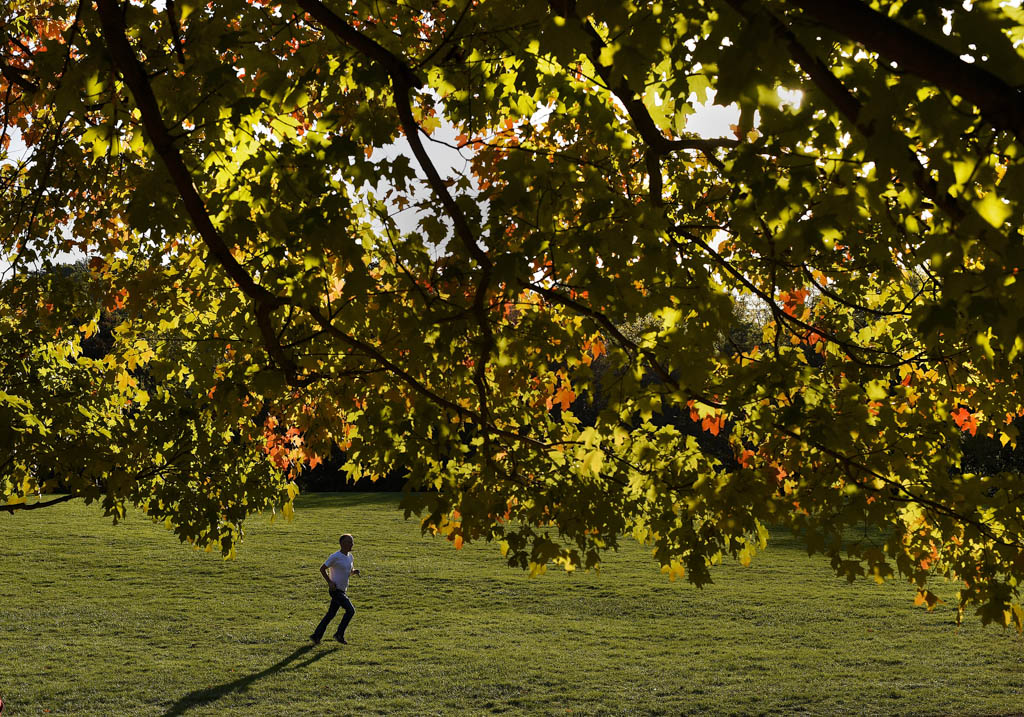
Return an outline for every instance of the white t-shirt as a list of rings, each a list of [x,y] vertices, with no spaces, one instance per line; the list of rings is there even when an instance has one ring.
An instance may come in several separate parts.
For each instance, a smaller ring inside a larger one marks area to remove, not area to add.
[[[334,583],[337,588],[343,591],[347,589],[350,575],[354,562],[353,554],[344,554],[339,550],[332,554],[325,560],[324,565],[328,567],[330,580]]]

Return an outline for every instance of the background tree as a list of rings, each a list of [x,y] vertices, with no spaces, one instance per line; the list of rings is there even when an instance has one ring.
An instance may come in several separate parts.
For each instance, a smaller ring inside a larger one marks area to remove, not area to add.
[[[498,540],[510,563],[540,571],[549,563],[590,566],[624,534],[649,543],[665,572],[701,583],[726,552],[746,561],[766,539],[765,523],[788,525],[845,576],[909,577],[930,607],[929,577],[942,574],[960,581],[961,608],[976,605],[984,620],[1023,625],[1017,583],[1024,571],[1020,476],[1007,471],[960,472],[960,432],[1016,442],[1022,337],[1021,242],[1024,11],[998,3],[724,0],[589,2],[571,0],[245,1],[139,3],[9,1],[1,12],[3,147],[15,127],[31,154],[2,168],[1,234],[11,265],[3,287],[5,339],[3,408],[11,428],[2,461],[6,510],[15,511],[53,475],[116,515],[127,500],[170,522],[182,537],[230,550],[243,514],[290,499],[296,471],[340,446],[354,475],[409,468],[408,510],[453,540]],[[77,346],[95,327],[42,316],[48,304],[27,271],[71,249],[87,254],[95,286],[125,316],[103,361],[83,358]],[[705,139],[688,132],[687,117],[715,89],[715,102],[740,108],[734,138]],[[721,348],[737,302],[753,303],[768,318],[758,344]],[[721,461],[659,415],[686,411],[732,445],[733,461]],[[582,391],[609,398],[586,424],[569,409]],[[463,152],[464,169],[441,170],[436,159],[442,144]],[[649,322],[630,334],[617,328],[639,317]]]

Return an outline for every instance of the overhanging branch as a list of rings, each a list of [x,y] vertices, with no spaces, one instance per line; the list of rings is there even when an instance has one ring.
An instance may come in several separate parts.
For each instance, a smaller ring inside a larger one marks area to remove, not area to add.
[[[236,260],[212,223],[190,173],[174,145],[174,139],[163,123],[160,108],[145,71],[128,41],[119,3],[115,0],[96,0],[103,29],[104,38],[114,63],[132,94],[142,117],[144,128],[157,153],[165,165],[190,217],[205,244],[227,273],[250,299],[276,307],[286,302],[258,284]]]
[[[672,376],[669,370],[658,361],[653,351],[641,347],[626,337],[605,314],[571,298],[527,280],[519,279],[518,283],[522,287],[535,292],[554,304],[561,305],[579,315],[591,318],[610,334],[615,342],[630,353],[642,356],[661,380],[677,390],[683,390],[701,403],[717,408],[724,408],[724,404],[694,392],[684,386]]]
[[[867,122],[863,117],[862,104],[829,69],[820,58],[813,55],[784,23],[769,10],[747,0],[725,0],[743,19],[750,21],[759,15],[766,20],[772,31],[789,53],[792,59],[845,118],[864,136],[870,138],[885,133],[897,134],[893,128],[876,122]],[[967,216],[968,211],[953,197],[939,188],[919,159],[910,149],[906,137],[896,137],[900,145],[906,147],[907,160],[912,169],[914,184],[953,220],[959,222]]]
[[[897,63],[901,71],[907,71],[963,97],[975,105],[992,126],[1014,133],[1018,139],[1024,141],[1024,94],[984,68],[964,61],[952,52],[858,0],[788,0],[789,4],[799,7],[802,13],[818,25],[846,36],[885,58]]]
[[[938,501],[918,495],[899,482],[888,477],[835,449],[791,430],[779,424],[775,424],[779,432],[816,449],[848,466],[861,472],[873,479],[879,480],[896,492],[894,499],[919,505],[924,508],[953,519],[967,525],[972,525],[992,541],[1010,547],[1020,549],[1024,546],[1019,540],[1006,538],[1007,531],[1003,530],[1003,535],[997,535],[991,526],[980,519],[972,518]]]
[[[658,127],[643,101],[623,78],[613,83],[612,66],[602,64],[600,58],[601,51],[605,46],[604,40],[590,22],[586,22],[576,14],[574,0],[549,0],[550,10],[557,15],[571,20],[590,38],[591,46],[587,54],[597,73],[608,89],[623,105],[634,126],[648,147],[646,158],[649,180],[650,197],[653,204],[661,205],[661,157],[679,150],[699,150],[709,163],[722,169],[722,164],[715,155],[715,150],[725,147],[737,147],[741,142],[733,139],[678,138],[667,138]]]
[[[26,72],[19,68],[14,67],[5,63],[0,63],[0,73],[9,83],[29,92],[34,92],[39,90],[39,85],[25,77]]]
[[[298,0],[298,5],[319,23],[341,40],[382,67],[389,76],[401,126],[417,160],[427,176],[428,182],[453,224],[456,235],[468,253],[479,266],[482,272],[473,297],[473,312],[479,327],[482,339],[474,372],[483,426],[490,425],[486,368],[495,343],[488,316],[487,297],[492,281],[493,265],[487,253],[479,244],[465,215],[459,207],[422,143],[419,126],[413,114],[411,98],[413,91],[423,83],[405,61],[372,39],[355,30],[339,16],[318,0]]]
[[[163,121],[159,105],[144,68],[136,56],[127,38],[127,30],[117,0],[96,0],[103,30],[104,39],[115,65],[129,89],[141,114],[146,133],[164,164],[194,225],[207,248],[227,274],[256,305],[257,326],[263,338],[264,347],[293,385],[305,385],[316,378],[311,376],[300,377],[297,366],[283,350],[273,330],[270,315],[274,309],[289,303],[285,298],[275,295],[259,284],[233,256],[229,247],[212,223],[203,200]]]
[[[769,307],[777,323],[781,326],[789,324],[797,327],[805,333],[813,333],[839,346],[850,360],[859,365],[866,367],[888,369],[919,362],[926,357],[926,351],[922,351],[908,358],[899,359],[891,363],[881,363],[868,361],[857,356],[856,351],[884,357],[895,355],[894,351],[861,346],[845,340],[827,330],[804,321],[779,307],[772,296],[759,288],[707,243],[694,234],[684,231],[677,227],[669,229],[669,234],[678,247],[680,237],[687,239],[708,254],[711,259],[749,291]]]
[[[34,503],[8,504],[0,505],[0,511],[8,513],[13,515],[16,512],[26,511],[40,509],[69,501],[79,496],[68,494],[46,501]]]

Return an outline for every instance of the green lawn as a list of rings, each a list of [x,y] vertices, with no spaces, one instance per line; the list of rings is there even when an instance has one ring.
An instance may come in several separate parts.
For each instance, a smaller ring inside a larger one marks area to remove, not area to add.
[[[321,495],[301,496],[295,521],[254,519],[236,561],[182,547],[171,534],[138,514],[113,527],[93,509],[76,503],[0,518],[0,693],[8,704],[3,717],[42,714],[107,715],[449,715],[908,714],[995,715],[1024,713],[1024,641],[1013,632],[970,621],[958,629],[949,603],[929,613],[912,605],[913,589],[905,584],[844,583],[782,535],[748,569],[728,562],[713,573],[716,583],[702,590],[662,577],[646,550],[633,544],[609,556],[600,574],[553,571],[536,580],[506,567],[494,546],[467,546],[457,552],[447,541],[420,537],[417,521],[404,522],[393,495]],[[345,648],[328,639],[315,648],[306,640],[328,603],[318,568],[342,531],[354,533],[356,565],[365,573],[348,590],[358,610]]]

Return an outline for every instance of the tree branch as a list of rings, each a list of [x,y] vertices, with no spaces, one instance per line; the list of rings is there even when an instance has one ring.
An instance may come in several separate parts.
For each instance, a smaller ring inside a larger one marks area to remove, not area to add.
[[[34,510],[48,507],[71,500],[79,496],[69,494],[47,501],[29,504],[28,503],[20,504],[12,504],[0,505],[0,512],[6,512],[13,515],[16,512]]]
[[[299,6],[318,22],[344,42],[378,64],[386,71],[391,81],[394,99],[402,128],[417,160],[427,176],[428,182],[453,223],[456,234],[467,252],[481,268],[481,274],[473,299],[473,311],[480,329],[482,340],[474,374],[483,425],[490,425],[486,371],[486,367],[495,344],[492,330],[487,314],[487,298],[493,274],[493,265],[486,251],[479,245],[466,217],[459,207],[422,143],[419,126],[412,112],[411,93],[423,83],[403,60],[372,39],[358,32],[318,0],[298,0]]]
[[[552,290],[522,279],[518,279],[519,285],[537,293],[553,303],[561,305],[576,313],[593,319],[612,336],[617,344],[631,353],[641,355],[648,363],[660,379],[677,390],[684,388],[658,360],[653,351],[641,347],[626,337],[605,314]],[[706,405],[718,408],[725,408],[723,404],[689,390],[685,389],[688,394]]]
[[[175,6],[175,0],[166,0],[165,11],[168,19],[170,32],[173,46],[180,65],[185,65],[185,58]]]
[[[600,63],[600,53],[605,45],[604,40],[591,24],[580,18],[575,11],[575,0],[549,0],[550,9],[557,15],[573,20],[591,40],[591,47],[588,56],[608,90],[623,104],[635,127],[649,148],[646,159],[651,190],[650,197],[655,206],[661,203],[660,192],[654,191],[661,185],[660,157],[679,150],[698,150],[704,155],[708,162],[721,168],[721,163],[714,154],[715,149],[739,146],[740,141],[732,139],[713,139],[691,138],[671,139],[665,136],[657,126],[643,101],[622,77],[618,83],[612,83],[612,67]]]
[[[39,85],[29,80],[25,77],[26,71],[4,63],[0,63],[0,73],[9,83],[29,92],[35,92],[39,90]]]
[[[144,68],[135,55],[127,39],[127,29],[121,16],[119,4],[116,0],[96,0],[103,29],[104,38],[115,65],[130,90],[141,113],[144,127],[157,153],[164,163],[201,238],[226,272],[251,299],[277,307],[286,302],[255,282],[234,257],[213,225],[187,167],[174,146],[174,140],[163,123],[160,108],[149,82]]]
[[[482,414],[458,404],[436,393],[410,373],[390,360],[374,347],[350,335],[333,325],[329,317],[314,309],[310,312],[322,329],[350,347],[357,349],[373,359],[387,371],[401,380],[416,392],[438,406],[449,410],[463,418],[471,420],[484,431],[541,449],[549,449],[553,445],[525,435],[499,428],[492,423],[484,424]],[[573,442],[562,442],[563,445]]]
[[[850,360],[859,365],[867,367],[888,369],[919,362],[926,355],[926,351],[922,351],[908,358],[885,364],[867,361],[857,356],[853,351],[857,351],[884,356],[890,356],[898,352],[857,345],[841,338],[827,330],[808,323],[786,312],[776,304],[772,296],[759,288],[703,240],[688,232],[682,231],[677,227],[671,227],[668,232],[678,246],[679,236],[684,237],[705,251],[712,260],[738,281],[745,288],[767,305],[780,326],[788,323],[799,327],[805,332],[813,333],[839,346]]]
[[[416,63],[418,68],[422,67],[429,63],[446,45],[454,39],[455,34],[471,7],[475,5],[474,0],[465,0],[463,8],[453,24],[445,33],[436,47],[425,57]]]
[[[257,283],[235,258],[208,215],[205,205],[183,160],[174,145],[174,141],[162,119],[160,108],[143,66],[137,58],[127,38],[127,31],[117,0],[96,0],[103,30],[104,39],[115,65],[132,94],[140,112],[146,133],[164,164],[202,240],[216,260],[244,293],[256,303],[257,324],[262,336],[265,349],[286,375],[290,383],[300,385],[308,384],[314,377],[300,378],[297,366],[284,352],[273,331],[269,313],[288,302],[286,298],[275,295]]]
[[[1009,540],[996,534],[990,526],[982,520],[974,519],[962,514],[940,502],[913,493],[900,482],[886,476],[837,450],[817,441],[808,439],[806,435],[801,435],[779,424],[775,424],[781,433],[817,449],[852,468],[856,469],[884,483],[905,497],[895,499],[904,502],[911,502],[968,525],[973,525],[984,535],[995,542],[1018,549],[1024,546],[1019,540]]]
[[[862,116],[862,105],[820,59],[809,52],[793,33],[791,29],[767,9],[759,6],[757,10],[751,11],[749,0],[725,0],[742,17],[749,21],[759,14],[766,20],[776,36],[786,47],[792,59],[832,103],[843,116],[866,137],[874,137],[881,133],[899,134],[890,126],[880,126],[876,123],[867,123]],[[962,221],[967,215],[967,211],[954,197],[940,190],[918,157],[910,150],[908,141],[902,135],[897,138],[900,145],[906,147],[906,155],[912,169],[914,184],[955,222]]]
[[[834,0],[824,3],[819,0],[787,0],[816,24],[844,35],[897,64],[900,68],[965,98],[975,105],[989,123],[998,129],[1008,130],[1024,142],[1024,94],[984,68],[963,61],[952,52],[877,11],[859,0]]]
[[[823,295],[828,297],[834,301],[855,310],[864,312],[875,316],[886,317],[899,315],[908,316],[912,313],[909,309],[896,310],[891,311],[876,309],[851,301],[841,296],[827,287],[816,279],[812,270],[805,263],[801,268],[804,274],[815,288]]]

